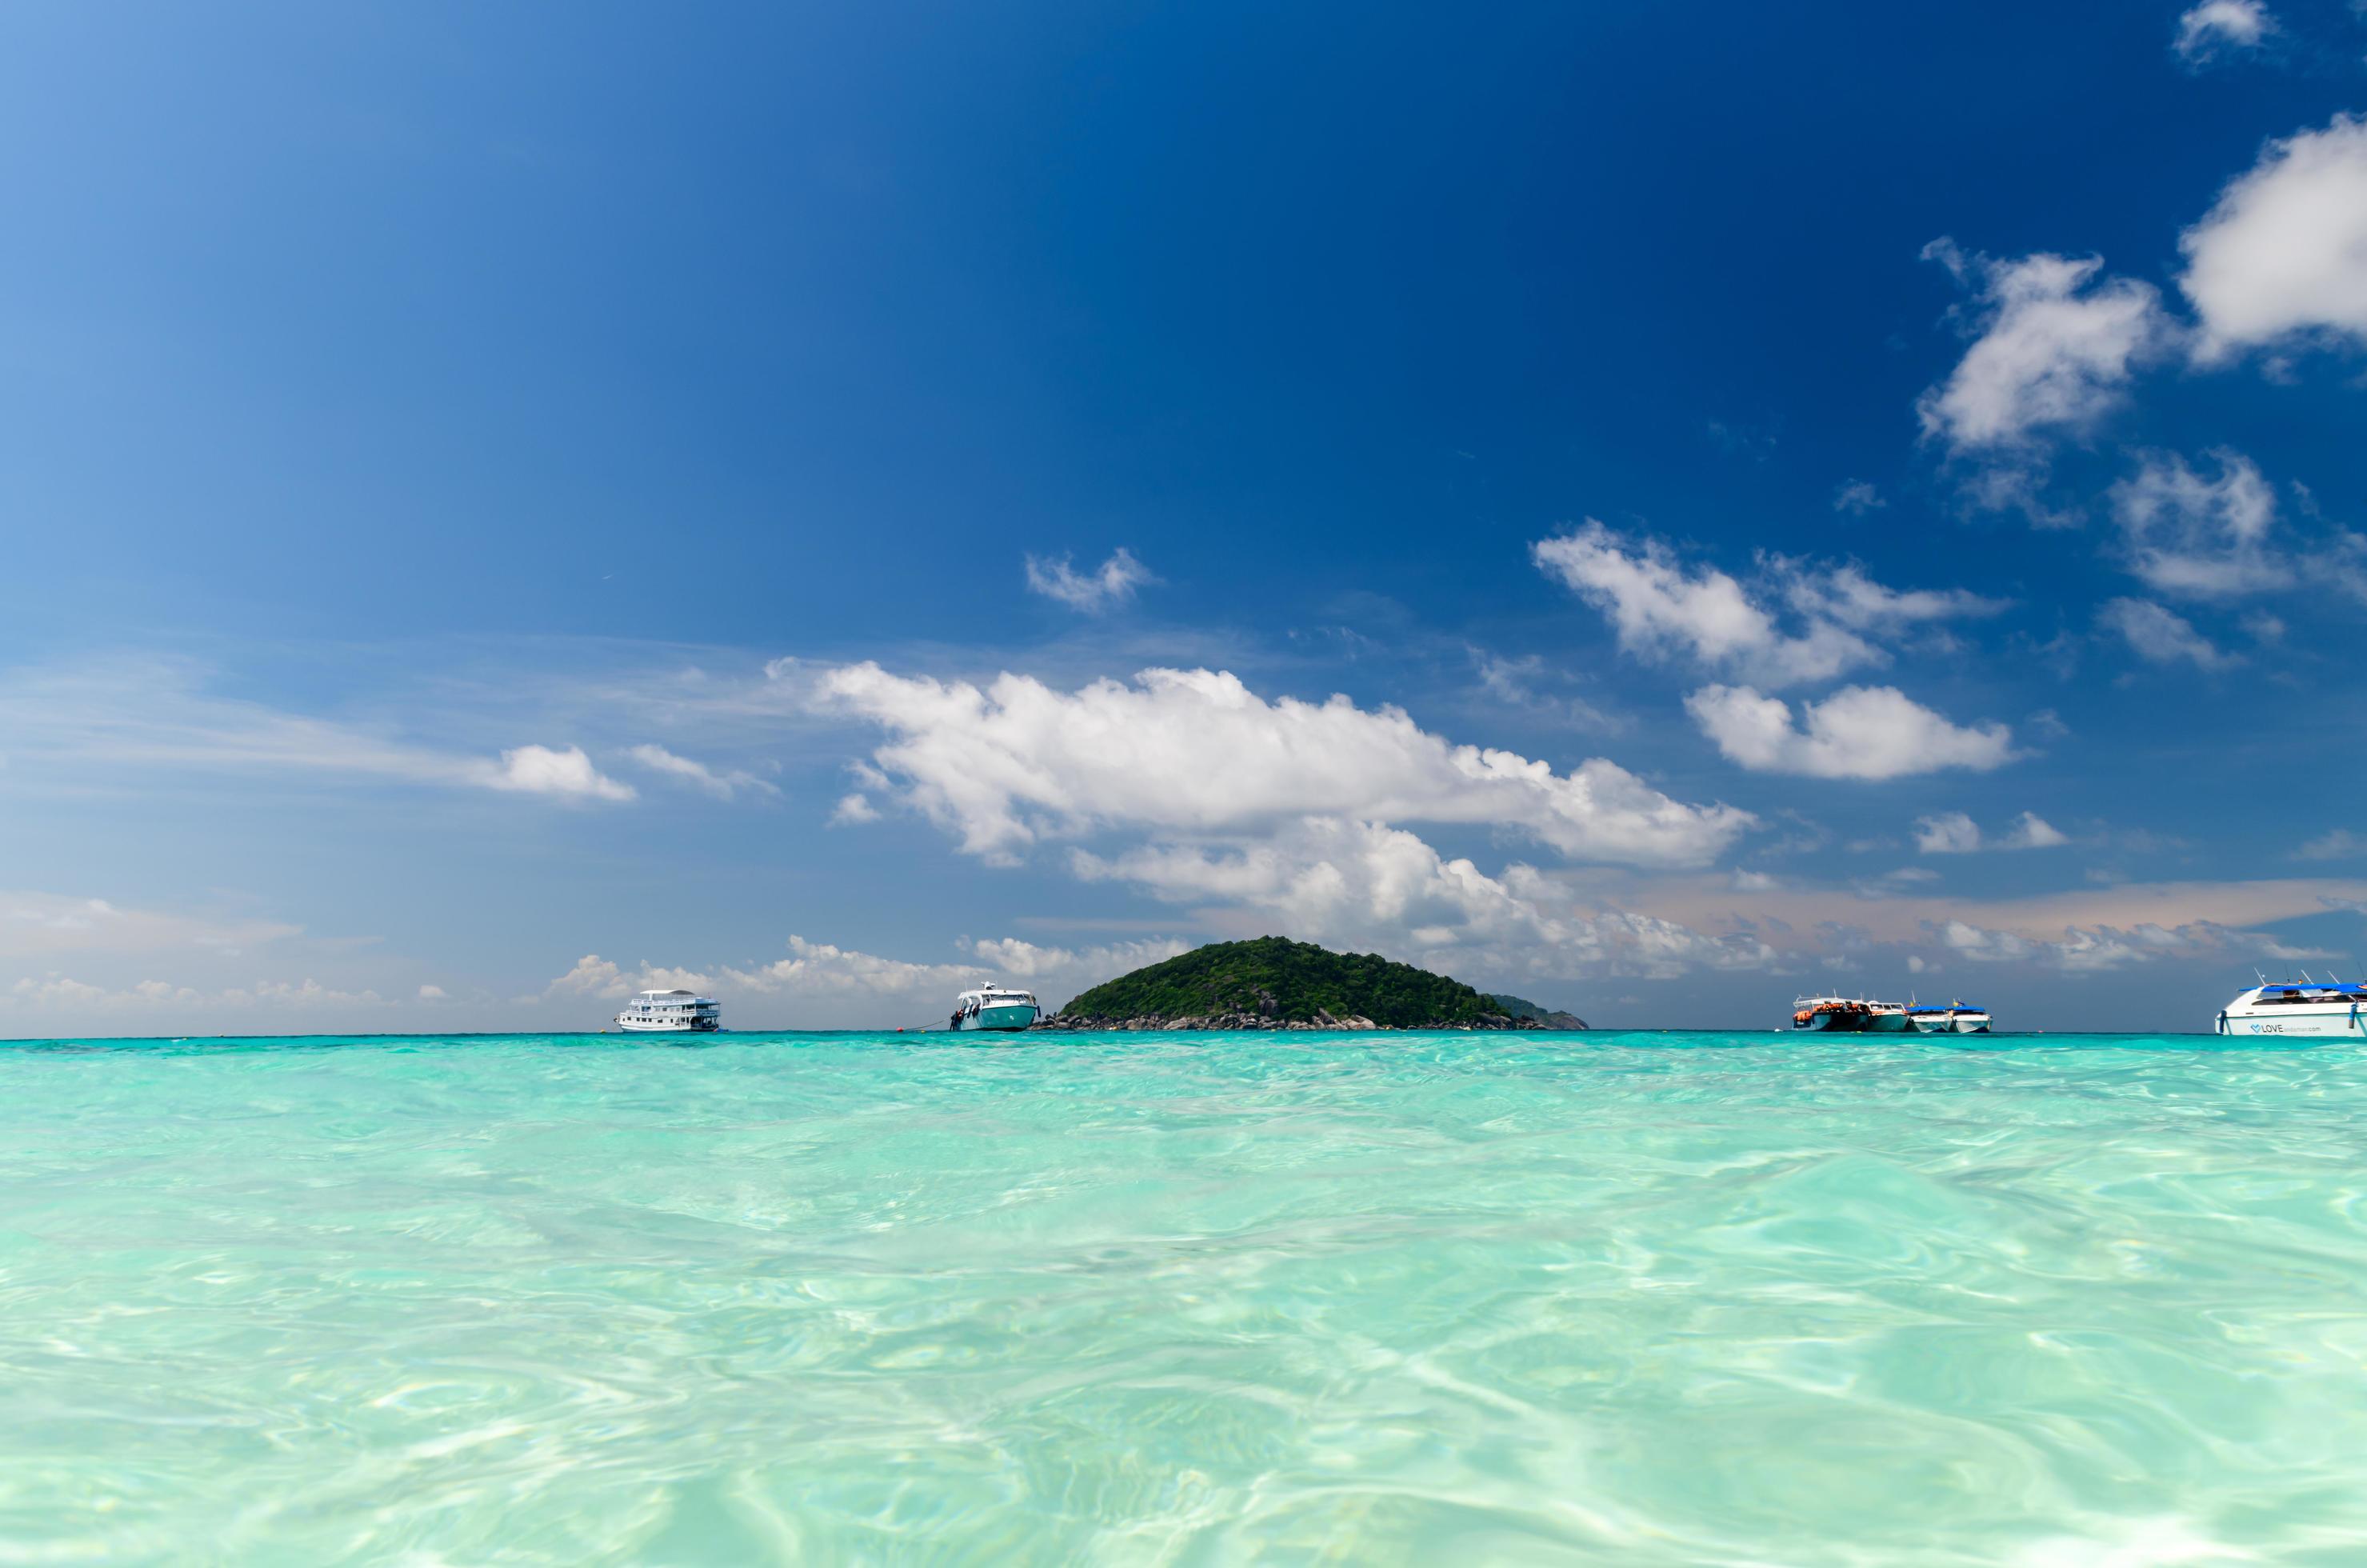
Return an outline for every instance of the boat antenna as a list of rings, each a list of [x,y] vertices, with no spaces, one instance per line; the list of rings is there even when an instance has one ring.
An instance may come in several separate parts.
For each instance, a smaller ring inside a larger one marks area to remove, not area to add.
[[[2265,978],[2265,974],[2256,966],[2255,971],[2256,978],[2261,986],[2266,986],[2268,983]]]

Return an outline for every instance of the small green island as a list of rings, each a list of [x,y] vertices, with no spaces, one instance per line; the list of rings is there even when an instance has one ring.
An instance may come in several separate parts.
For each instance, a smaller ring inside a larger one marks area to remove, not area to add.
[[[1506,994],[1483,993],[1453,979],[1371,954],[1344,954],[1282,937],[1266,937],[1208,945],[1111,980],[1073,997],[1060,1012],[1036,1024],[1038,1029],[1095,1030],[1376,1029],[1585,1029],[1582,1019]]]

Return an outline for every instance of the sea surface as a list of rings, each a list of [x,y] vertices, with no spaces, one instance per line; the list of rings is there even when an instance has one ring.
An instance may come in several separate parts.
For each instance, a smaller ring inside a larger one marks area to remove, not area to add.
[[[2127,1564],[2367,1562],[2367,1062],[2357,1046],[2137,1037],[1844,1038],[1605,1031],[1580,1035],[474,1037],[0,1046],[0,1562],[46,1563],[1457,1562]]]

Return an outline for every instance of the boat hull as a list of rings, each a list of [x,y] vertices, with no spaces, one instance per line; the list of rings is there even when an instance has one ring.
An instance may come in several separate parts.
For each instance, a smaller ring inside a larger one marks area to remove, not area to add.
[[[1912,1027],[1920,1033],[1990,1033],[1991,1022],[1987,1015],[1955,1015],[1940,1014],[1912,1018]]]
[[[1004,1004],[980,1007],[976,1013],[965,1015],[957,1025],[960,1031],[1014,1032],[1029,1028],[1036,1020],[1039,1012],[1036,1006],[1023,1004]]]
[[[1913,1026],[1903,1012],[1875,1012],[1866,1017],[1862,1026],[1862,1032],[1899,1032],[1910,1030]]]
[[[2367,1036],[2367,1028],[2357,1006],[2347,1004],[2325,1008],[2283,1006],[2248,1012],[2231,1008],[2220,1015],[2218,1032],[2237,1036],[2278,1038],[2334,1038]]]
[[[703,1019],[695,1022],[647,1021],[635,1021],[621,1017],[617,1021],[621,1032],[685,1033],[716,1032],[719,1029],[719,1020]]]

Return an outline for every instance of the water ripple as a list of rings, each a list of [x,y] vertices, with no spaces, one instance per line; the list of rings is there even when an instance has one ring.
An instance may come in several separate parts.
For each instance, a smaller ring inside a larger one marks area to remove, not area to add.
[[[991,1046],[891,1036],[730,1037],[695,1051],[597,1037],[54,1043],[0,1050],[0,1562],[504,1562],[1482,1561],[1648,1563],[2349,1562],[2367,1551],[2367,1075],[2357,1050],[2123,1038],[1900,1042],[1654,1033],[1575,1037],[1074,1037]]]

